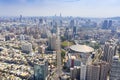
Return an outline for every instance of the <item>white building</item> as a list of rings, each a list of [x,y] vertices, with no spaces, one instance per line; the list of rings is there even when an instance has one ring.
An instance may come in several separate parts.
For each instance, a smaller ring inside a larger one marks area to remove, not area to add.
[[[81,65],[81,69],[80,76],[80,80],[86,80],[86,65]]]
[[[22,33],[20,36],[20,40],[25,40],[25,37]]]
[[[57,42],[57,38],[55,34],[53,34],[49,39],[49,45],[48,46],[50,50],[56,50],[56,49],[57,45],[56,47]]]
[[[28,53],[32,52],[32,44],[30,43],[23,43],[21,48],[23,52],[27,52]]]

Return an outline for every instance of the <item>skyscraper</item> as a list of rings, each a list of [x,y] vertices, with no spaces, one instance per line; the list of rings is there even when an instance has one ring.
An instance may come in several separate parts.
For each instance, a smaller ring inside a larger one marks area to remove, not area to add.
[[[70,26],[72,29],[75,25],[75,22],[76,21],[72,20],[70,22]]]
[[[73,28],[73,35],[74,39],[77,33],[77,27],[75,25]]]
[[[79,80],[80,80],[80,71],[81,73],[80,69],[81,70],[79,66],[75,66],[72,68],[70,68],[70,76],[72,80],[76,79]],[[81,76],[83,76],[82,74]]]
[[[112,20],[104,20],[102,27],[102,29],[108,29],[112,27]]]
[[[86,80],[86,65],[81,65],[80,76],[80,80]]]
[[[87,65],[86,79],[87,80],[107,80],[108,70],[109,64],[107,62],[101,61],[90,65]]]
[[[51,34],[53,35],[49,37],[48,47],[50,51],[51,50],[55,51],[57,47],[56,42],[57,44],[57,38],[56,34]]]
[[[96,64],[91,64],[93,65],[88,65],[87,68],[87,74],[86,72],[87,76],[86,74],[86,80],[99,80],[100,70],[100,66]]]
[[[103,60],[104,61],[109,62],[107,63],[111,63],[112,62],[112,58],[116,53],[116,44],[111,42],[106,42],[104,47]]]
[[[105,19],[102,25],[102,29],[108,29],[108,21],[106,20]]]
[[[112,26],[112,20],[109,20],[108,27],[109,28],[113,27]]]
[[[20,15],[19,21],[22,22],[22,15]]]
[[[44,59],[40,59],[40,62],[39,63],[35,63],[34,66],[34,80],[46,80],[48,73],[48,61]]]
[[[115,56],[114,55],[113,60],[110,72],[110,80],[120,80],[120,63],[119,56]]]

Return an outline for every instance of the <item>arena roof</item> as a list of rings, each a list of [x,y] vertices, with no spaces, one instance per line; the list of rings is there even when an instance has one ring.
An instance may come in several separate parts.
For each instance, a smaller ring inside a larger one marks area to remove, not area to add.
[[[77,45],[79,44],[70,46],[70,49],[73,51],[82,53],[86,53],[93,52],[95,50],[93,48],[86,45]]]

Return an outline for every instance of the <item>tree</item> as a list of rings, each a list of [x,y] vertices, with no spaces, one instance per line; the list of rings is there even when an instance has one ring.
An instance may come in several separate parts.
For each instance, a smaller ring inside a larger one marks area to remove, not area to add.
[[[61,52],[61,57],[62,59],[65,58],[65,53],[66,53],[63,49]]]
[[[61,60],[63,64],[63,60],[65,57],[65,53],[66,53],[63,49],[61,52]]]

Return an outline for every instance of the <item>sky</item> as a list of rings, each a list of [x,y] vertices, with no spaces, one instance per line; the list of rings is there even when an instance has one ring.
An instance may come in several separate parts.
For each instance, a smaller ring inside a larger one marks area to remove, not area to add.
[[[120,16],[120,0],[0,0],[0,16],[17,16],[21,15],[26,16],[54,16],[56,14],[58,16],[59,16],[61,12],[62,16],[73,16],[77,17],[75,16],[84,17],[113,17]]]

